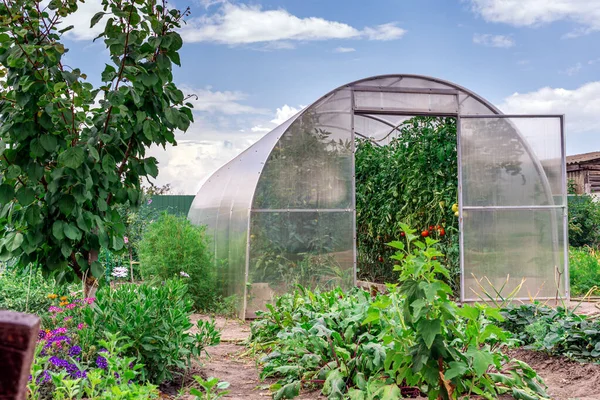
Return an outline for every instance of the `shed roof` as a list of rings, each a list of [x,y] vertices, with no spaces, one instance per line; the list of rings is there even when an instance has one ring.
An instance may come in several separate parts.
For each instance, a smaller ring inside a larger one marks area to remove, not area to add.
[[[600,160],[600,151],[596,151],[598,152],[592,152],[574,155],[568,156],[566,157],[566,161],[567,165],[580,163],[592,161],[596,160]]]

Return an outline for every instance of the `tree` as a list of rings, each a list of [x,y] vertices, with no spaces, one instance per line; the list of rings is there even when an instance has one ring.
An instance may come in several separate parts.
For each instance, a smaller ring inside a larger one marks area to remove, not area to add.
[[[122,204],[138,205],[141,200],[140,179],[157,176],[156,158],[146,156],[146,149],[153,145],[176,144],[174,133],[177,128],[185,132],[193,119],[191,105],[173,82],[172,65],[180,65],[179,51],[183,40],[175,30],[190,10],[180,12],[154,0],[102,0],[103,11],[92,17],[91,26],[105,20],[105,30],[96,38],[103,40],[111,58],[100,76],[101,86],[95,87],[81,70],[69,67],[61,61],[67,50],[60,41],[73,26],[64,27],[60,24],[64,17],[77,11],[78,0],[51,0],[47,7],[40,0],[4,0],[0,5],[0,64],[5,75],[0,100],[0,260],[16,258],[23,263],[38,263],[46,274],[54,270],[66,278],[85,278],[88,285],[104,271],[97,259],[101,246],[117,252],[124,247],[125,226],[117,209]]]

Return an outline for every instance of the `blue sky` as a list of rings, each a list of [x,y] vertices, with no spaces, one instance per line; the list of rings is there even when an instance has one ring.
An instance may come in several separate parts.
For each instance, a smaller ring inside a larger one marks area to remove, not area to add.
[[[371,0],[258,0],[254,1],[176,0],[175,7],[191,7],[192,14],[181,33],[185,42],[182,52],[182,67],[175,71],[176,82],[188,93],[198,94],[195,113],[197,121],[186,134],[178,135],[179,146],[165,150],[153,148],[152,153],[160,162],[158,184],[171,183],[176,193],[194,194],[205,177],[295,112],[334,88],[357,79],[379,74],[406,73],[428,75],[448,80],[473,90],[509,113],[566,113],[568,154],[600,150],[600,0]],[[67,38],[68,64],[79,67],[91,77],[98,75],[107,59],[101,43],[91,44],[94,34],[87,22],[99,8],[100,0],[87,0],[79,14],[66,23],[77,26]]]

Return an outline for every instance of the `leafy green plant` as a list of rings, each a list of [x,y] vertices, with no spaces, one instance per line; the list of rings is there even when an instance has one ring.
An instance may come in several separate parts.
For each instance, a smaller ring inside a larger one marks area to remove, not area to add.
[[[217,338],[210,324],[200,323],[200,334],[192,335],[188,332],[192,326],[189,318],[192,312],[192,302],[186,297],[187,287],[181,280],[167,280],[163,285],[156,287],[144,284],[140,285],[128,284],[119,285],[116,289],[102,288],[98,293],[95,306],[84,310],[84,321],[88,328],[82,330],[82,335],[93,334],[93,341],[97,343],[105,338],[108,333],[119,334],[130,345],[123,351],[123,356],[132,357],[145,366],[141,369],[140,379],[158,384],[171,379],[173,375],[188,367],[193,356],[198,356],[205,346],[216,342]]]
[[[586,246],[581,248],[573,247],[569,247],[569,267],[570,287],[572,295],[585,295],[588,291],[594,287],[600,287],[600,253],[594,249]]]
[[[356,146],[356,194],[359,278],[377,282],[395,281],[394,261],[391,257],[395,251],[385,244],[403,233],[399,222],[403,221],[440,241],[438,245],[445,254],[444,264],[452,273],[448,283],[457,291],[459,262],[458,253],[458,221],[451,206],[457,201],[458,170],[456,148],[456,121],[452,118],[415,117],[405,121],[394,130],[390,128],[390,134],[396,137],[383,146],[366,139],[358,139]]]
[[[578,247],[586,246],[597,247],[600,245],[600,203],[592,196],[585,194],[573,194],[569,197],[568,210],[569,230],[568,234],[569,238],[569,243],[571,246]]]
[[[187,218],[163,213],[158,220],[148,226],[142,239],[139,244],[140,268],[145,278],[155,278],[161,281],[168,279],[184,279],[189,288],[189,294],[193,300],[196,307],[201,310],[210,310],[217,298],[216,272],[204,227],[192,225]]]
[[[506,319],[503,323],[504,328],[514,333],[517,338],[527,347],[532,348],[556,355],[561,355],[571,358],[584,361],[600,361],[600,321],[580,315],[560,307],[554,308],[535,303],[508,307],[502,312]]]
[[[229,386],[229,383],[221,381],[217,378],[211,377],[207,378],[206,380],[199,376],[193,376],[193,377],[203,390],[203,392],[199,390],[194,388],[190,389],[190,393],[195,396],[195,400],[213,400],[221,398],[225,396],[230,392],[226,390]]]
[[[5,309],[22,312],[27,312],[40,315],[43,315],[53,303],[53,300],[47,296],[54,294],[58,295],[67,294],[69,290],[76,288],[57,284],[53,278],[49,279],[44,278],[39,269],[31,266],[21,270],[15,268],[0,270],[0,309]]]
[[[91,399],[147,399],[158,398],[157,386],[148,383],[140,384],[135,382],[143,365],[137,363],[134,357],[122,357],[128,345],[118,334],[107,333],[107,340],[100,340],[99,345],[103,347],[100,357],[103,363],[87,363],[79,357],[69,356],[69,360],[41,355],[48,349],[43,344],[38,344],[31,371],[31,377],[28,383],[28,398],[33,400],[44,399],[80,399],[84,397]]]
[[[64,34],[74,27],[64,25],[65,18],[75,14],[80,2],[76,0],[52,0],[47,5],[38,0],[7,0],[0,8],[0,66],[5,77],[2,81],[2,101],[0,105],[0,170],[2,177],[0,185],[0,259],[19,258],[23,265],[40,262],[45,272],[63,270],[67,278],[100,277],[105,273],[96,256],[101,247],[120,252],[124,245],[125,226],[116,208],[121,204],[140,205],[140,179],[157,176],[156,158],[146,156],[146,150],[153,145],[175,144],[175,129],[186,131],[193,119],[191,107],[173,81],[172,66],[180,64],[181,36],[176,32],[187,13],[154,1],[138,1],[102,0],[102,11],[92,16],[91,27],[105,20],[105,26],[97,39],[103,40],[110,60],[99,77],[92,80],[101,84],[95,88],[80,69],[66,66],[63,58],[68,50],[63,43]]]
[[[450,300],[451,288],[438,277],[448,276],[448,272],[438,259],[443,256],[436,247],[437,241],[427,237],[423,243],[415,232],[403,224],[406,242],[390,242],[397,251],[393,256],[398,262],[399,284],[388,284],[389,294],[378,294],[373,298],[366,292],[357,289],[346,294],[339,290],[321,293],[300,289],[293,294],[282,297],[253,323],[250,342],[252,350],[263,353],[261,378],[274,377],[279,379],[272,387],[275,399],[292,398],[298,395],[302,387],[320,386],[324,395],[331,399],[388,399],[425,394],[430,398],[455,399],[475,394],[491,399],[508,392],[517,398],[547,399],[542,381],[528,365],[517,360],[512,360],[499,350],[500,346],[510,343],[509,334],[494,324],[502,320],[499,310],[481,304],[457,306]]]

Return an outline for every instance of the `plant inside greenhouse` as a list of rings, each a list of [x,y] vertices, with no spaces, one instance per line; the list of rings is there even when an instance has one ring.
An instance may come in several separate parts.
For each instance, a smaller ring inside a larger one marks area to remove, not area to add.
[[[370,49],[339,46],[329,56],[367,56],[378,47],[409,33],[394,22],[358,28],[318,17],[298,17],[291,5],[271,6],[235,1],[204,0],[174,4],[159,0],[3,0],[0,8],[0,397],[31,400],[120,399],[276,399],[387,400],[405,398],[447,400],[600,398],[600,202],[591,190],[600,184],[589,154],[583,167],[568,164],[564,117],[560,108],[530,108],[516,92],[499,108],[473,91],[445,79],[415,74],[369,75],[379,69],[365,66],[347,79],[348,62],[331,77],[322,55],[312,59],[310,74],[295,74],[293,86],[275,84],[301,46],[317,47],[327,40],[362,40]],[[255,97],[232,87],[259,82],[265,104],[284,96],[307,96],[278,108],[274,119],[264,107],[243,104]],[[495,49],[513,47],[513,39],[477,34],[472,43]],[[211,87],[223,73],[222,90]],[[249,59],[260,52],[260,69]],[[244,57],[218,60],[230,52]],[[574,76],[582,65],[563,74]]]

